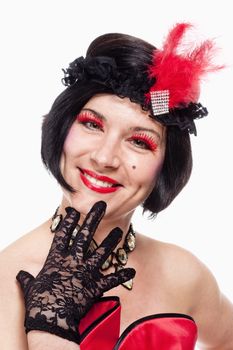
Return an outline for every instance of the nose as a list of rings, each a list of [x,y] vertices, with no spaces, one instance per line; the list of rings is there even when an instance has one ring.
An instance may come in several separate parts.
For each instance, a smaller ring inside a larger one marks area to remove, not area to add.
[[[117,138],[110,137],[108,138],[102,139],[100,143],[95,145],[93,150],[91,153],[91,161],[94,163],[96,170],[106,169],[108,168],[112,169],[116,169],[119,167],[120,163],[120,146]]]

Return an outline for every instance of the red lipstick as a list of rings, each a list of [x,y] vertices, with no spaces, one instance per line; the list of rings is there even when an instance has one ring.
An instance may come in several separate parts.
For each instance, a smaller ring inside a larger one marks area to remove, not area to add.
[[[112,184],[118,184],[118,182],[113,179],[110,178],[106,176],[99,175],[95,173],[92,171],[86,169],[82,169],[82,172],[87,174],[94,178],[96,178],[98,180],[108,182]]]
[[[107,193],[111,193],[116,191],[122,186],[116,181],[106,176],[99,175],[95,173],[92,171],[85,169],[80,169],[80,175],[81,179],[86,186],[90,189],[97,192],[105,194]],[[110,187],[101,186],[101,184],[93,183],[85,174],[99,181],[106,182],[109,184],[113,185]]]

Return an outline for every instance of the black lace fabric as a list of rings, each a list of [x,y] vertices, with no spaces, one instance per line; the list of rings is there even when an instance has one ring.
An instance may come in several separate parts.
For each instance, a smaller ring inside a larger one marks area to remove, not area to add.
[[[189,103],[188,107],[182,106],[179,109],[175,108],[169,111],[169,113],[161,115],[162,116],[156,116],[156,119],[161,123],[168,126],[177,126],[182,130],[187,130],[191,134],[197,135],[197,132],[194,120],[202,118],[208,115],[208,112],[206,108],[201,105],[201,103]]]
[[[113,229],[94,252],[85,260],[85,256],[92,238],[103,216],[106,209],[106,204],[102,201],[96,203],[91,209],[78,232],[71,246],[70,243],[71,236],[78,223],[80,215],[74,208],[66,208],[67,214],[55,235],[48,256],[42,269],[36,277],[34,277],[26,271],[20,271],[16,277],[19,282],[24,293],[26,313],[25,318],[25,326],[26,332],[33,330],[40,330],[55,334],[61,337],[75,342],[80,344],[80,336],[77,329],[79,321],[88,311],[96,300],[100,298],[104,292],[134,277],[136,270],[128,268],[108,275],[103,275],[100,271],[100,267],[117,245],[121,239],[122,235],[122,231],[118,228]]]
[[[113,92],[115,94],[122,98],[127,96],[132,102],[139,103],[144,110],[150,110],[150,105],[146,102],[145,95],[149,89],[155,82],[154,78],[149,78],[147,72],[141,72],[135,68],[130,72],[123,72],[118,69],[116,62],[114,58],[105,56],[91,57],[85,57],[81,56],[72,62],[67,69],[63,69],[64,77],[62,80],[63,85],[67,86],[71,86],[81,81],[85,81],[92,80],[92,81],[110,88]]]

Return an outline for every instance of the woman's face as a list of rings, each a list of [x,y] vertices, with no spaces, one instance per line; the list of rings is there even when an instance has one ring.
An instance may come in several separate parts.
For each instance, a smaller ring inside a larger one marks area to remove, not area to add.
[[[147,112],[143,111],[139,105],[131,102],[128,98],[120,98],[115,95],[102,94],[92,97],[83,108],[72,125],[65,142],[61,162],[61,170],[66,182],[76,190],[75,194],[64,191],[68,205],[74,207],[84,215],[96,201],[103,200],[107,203],[107,210],[105,218],[110,216],[115,218],[129,215],[133,210],[147,198],[154,186],[164,160],[166,131],[163,126],[150,118]]]

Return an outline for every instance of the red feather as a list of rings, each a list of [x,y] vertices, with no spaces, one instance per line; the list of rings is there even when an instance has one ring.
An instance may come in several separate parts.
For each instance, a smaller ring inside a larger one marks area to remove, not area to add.
[[[212,60],[216,50],[214,43],[210,40],[205,41],[191,50],[187,50],[187,46],[182,45],[182,40],[186,31],[192,27],[192,25],[188,23],[179,23],[169,33],[164,43],[162,50],[155,50],[153,58],[152,64],[149,68],[149,76],[157,79],[155,83],[149,91],[169,90],[169,108],[172,108],[187,105],[191,102],[197,102],[200,94],[200,81],[206,74],[223,68],[223,66],[218,66],[213,64]],[[147,94],[147,98],[150,98],[150,94]]]

